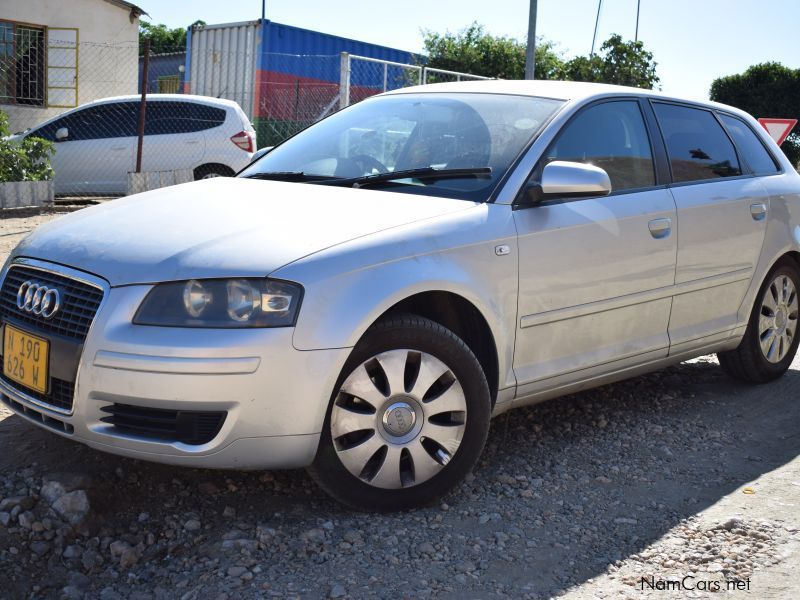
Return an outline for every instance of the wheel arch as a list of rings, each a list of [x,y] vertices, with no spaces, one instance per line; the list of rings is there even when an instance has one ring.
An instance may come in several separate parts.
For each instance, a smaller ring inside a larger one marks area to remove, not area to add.
[[[493,408],[496,402],[499,385],[499,361],[495,337],[485,317],[475,304],[463,296],[453,292],[441,290],[432,290],[413,294],[393,304],[382,313],[367,327],[367,331],[378,322],[392,316],[405,313],[425,317],[447,328],[464,341],[476,357],[484,372],[489,387]]]
[[[196,181],[205,175],[210,172],[225,173],[225,176],[232,176],[236,173],[231,167],[225,164],[216,162],[206,162],[193,169],[193,176]]]
[[[739,318],[740,324],[746,323],[749,319],[752,311],[757,301],[757,295],[769,274],[773,271],[779,262],[785,259],[790,259],[800,270],[800,246],[793,244],[787,248],[783,248],[782,251],[775,253],[768,263],[761,262],[757,270],[764,275],[756,279],[755,275],[751,281],[750,287],[739,309]]]

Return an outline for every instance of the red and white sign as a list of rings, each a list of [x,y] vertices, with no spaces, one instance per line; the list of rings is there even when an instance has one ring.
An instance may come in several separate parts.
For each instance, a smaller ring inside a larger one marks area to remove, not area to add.
[[[758,120],[775,142],[779,145],[783,143],[793,128],[797,123],[797,119],[760,118]]]

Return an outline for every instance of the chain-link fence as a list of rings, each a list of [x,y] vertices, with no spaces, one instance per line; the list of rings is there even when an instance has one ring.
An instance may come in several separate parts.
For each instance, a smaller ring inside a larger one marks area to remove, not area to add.
[[[14,141],[37,137],[51,143],[56,196],[120,195],[198,178],[231,175],[246,165],[257,147],[272,146],[339,109],[377,93],[450,77],[459,78],[477,77],[350,55],[321,55],[257,54],[254,47],[224,51],[215,47],[194,48],[188,58],[184,47],[144,58],[137,44],[102,45],[79,42],[77,29],[5,28],[0,24],[0,109],[7,114]],[[146,92],[146,102],[140,100],[143,88]]]

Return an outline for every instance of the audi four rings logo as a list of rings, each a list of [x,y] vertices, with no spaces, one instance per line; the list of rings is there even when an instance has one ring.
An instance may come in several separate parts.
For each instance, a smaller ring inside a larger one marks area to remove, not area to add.
[[[55,288],[50,288],[45,285],[31,281],[25,281],[20,287],[17,296],[16,304],[20,310],[49,319],[56,314],[60,307],[61,299],[59,291]]]

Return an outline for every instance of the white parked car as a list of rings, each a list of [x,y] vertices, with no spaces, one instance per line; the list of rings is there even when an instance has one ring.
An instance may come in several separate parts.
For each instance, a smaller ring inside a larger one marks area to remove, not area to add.
[[[277,146],[238,176],[173,186],[76,212],[39,228],[16,247],[1,276],[0,310],[3,332],[0,401],[26,420],[97,449],[135,458],[188,466],[243,469],[306,467],[328,493],[352,507],[384,509],[407,508],[431,501],[456,486],[480,459],[491,417],[514,408],[621,379],[704,354],[717,353],[722,369],[749,383],[767,383],[787,371],[800,344],[800,176],[754,118],[730,106],[689,101],[646,90],[569,82],[483,81],[418,86],[370,98],[334,114]]]
[[[237,102],[209,97],[175,94],[155,94],[147,96],[141,171],[164,171],[191,169],[195,179],[232,175],[249,164],[255,150],[255,130]],[[62,114],[16,136],[14,138],[37,137],[55,142],[55,153],[52,159],[56,195],[107,194],[114,195],[127,193],[127,173],[136,169],[140,96],[132,95],[97,100]]]

